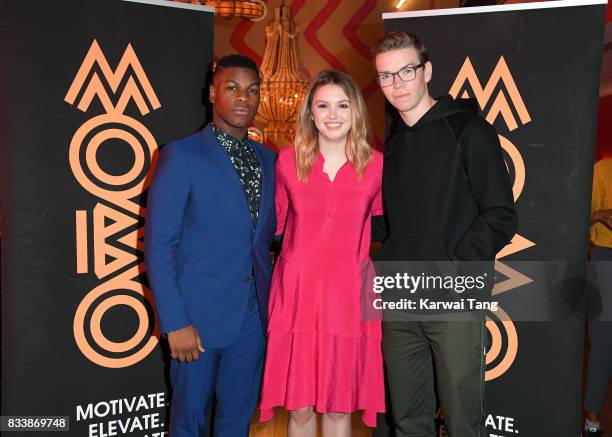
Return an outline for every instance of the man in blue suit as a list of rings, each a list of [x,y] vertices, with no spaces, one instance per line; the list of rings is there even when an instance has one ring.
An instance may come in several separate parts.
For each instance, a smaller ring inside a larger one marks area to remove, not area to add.
[[[256,114],[260,97],[260,77],[256,64],[247,57],[232,55],[218,61],[208,99],[213,105],[213,122],[201,131],[163,147],[149,191],[145,246],[148,273],[162,332],[167,335],[172,357],[170,376],[173,392],[170,417],[170,436],[175,437],[205,436],[206,416],[214,396],[217,402],[214,417],[215,437],[246,437],[259,394],[265,347],[265,332],[271,271],[270,249],[276,225],[274,206],[274,168],[275,154],[247,136],[247,129]]]

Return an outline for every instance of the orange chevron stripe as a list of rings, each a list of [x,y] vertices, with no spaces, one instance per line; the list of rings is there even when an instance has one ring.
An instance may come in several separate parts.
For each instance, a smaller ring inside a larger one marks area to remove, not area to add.
[[[246,44],[245,39],[246,35],[251,29],[255,23],[249,20],[242,20],[236,27],[232,33],[230,39],[230,43],[236,50],[239,54],[250,57],[252,59],[260,66],[262,61],[262,56]],[[267,4],[269,0],[262,0]]]
[[[291,6],[291,13],[292,17],[295,17],[297,15],[304,5],[306,1],[307,0],[294,0],[294,1]]]
[[[360,40],[356,33],[356,30],[376,6],[376,0],[366,0],[362,6],[357,10],[343,29],[343,33],[345,36],[357,50],[365,57],[369,59],[370,49],[364,42]]]
[[[323,46],[317,37],[317,32],[329,18],[333,12],[337,9],[340,4],[340,0],[328,0],[325,6],[315,17],[309,24],[304,33],[305,38],[320,56],[333,68],[345,72],[347,71],[345,67],[339,59],[337,58]]]
[[[247,45],[245,41],[245,37],[253,25],[254,23],[250,21],[245,20],[238,24],[235,29],[231,36],[230,41],[231,44],[236,50],[239,54],[250,57],[252,59],[259,65],[260,65],[262,61],[262,57],[256,52]]]
[[[306,2],[306,0],[294,0],[292,4],[291,5],[291,14],[294,19],[297,15],[302,9]],[[312,77],[310,73],[307,68],[303,65],[303,71],[305,74],[307,78],[308,78]]]
[[[363,4],[351,17],[346,25],[343,29],[343,34],[356,50],[369,61],[370,57],[370,47],[359,38],[356,31],[376,6],[376,0],[365,0]],[[366,101],[379,89],[376,80],[374,79],[362,89],[364,100]],[[382,150],[383,146],[383,142],[378,137],[373,130],[373,141],[376,149]]]

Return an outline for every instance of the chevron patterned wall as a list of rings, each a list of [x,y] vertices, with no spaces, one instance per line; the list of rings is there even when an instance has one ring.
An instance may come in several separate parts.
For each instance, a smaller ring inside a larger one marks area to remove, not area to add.
[[[374,41],[384,33],[381,13],[395,11],[396,0],[287,0],[286,3],[291,5],[293,16],[300,29],[298,40],[299,54],[307,77],[311,78],[321,70],[330,68],[343,71],[353,76],[361,88],[367,103],[374,132],[375,147],[381,148],[384,134],[384,99],[375,81],[374,70],[369,59],[369,50]],[[273,8],[280,4],[280,0],[266,0],[270,11],[266,19],[260,23],[215,17],[214,54],[219,57],[233,53],[238,53],[249,56],[260,64],[265,44],[264,28],[271,19]],[[425,9],[449,7],[457,7],[459,0],[409,0],[402,10],[415,9]],[[279,147],[289,144],[289,138],[277,144],[269,144]]]
[[[286,0],[286,4],[290,4],[294,19],[300,28],[300,34],[298,38],[299,53],[307,77],[311,78],[321,70],[331,68],[346,72],[353,76],[361,88],[367,103],[374,134],[374,140],[376,148],[382,148],[384,136],[384,98],[375,81],[374,72],[368,55],[370,47],[377,38],[383,34],[382,12],[396,12],[397,0]],[[268,18],[258,23],[234,19],[215,18],[214,55],[220,57],[233,53],[238,53],[249,56],[259,64],[263,54],[265,42],[264,28],[271,19],[273,9],[280,4],[282,0],[264,0],[269,9]],[[460,0],[408,0],[402,5],[401,11],[458,7]],[[290,143],[290,138],[285,138],[276,144],[269,142],[272,147],[281,147]],[[532,2],[537,0],[508,0],[504,3]]]

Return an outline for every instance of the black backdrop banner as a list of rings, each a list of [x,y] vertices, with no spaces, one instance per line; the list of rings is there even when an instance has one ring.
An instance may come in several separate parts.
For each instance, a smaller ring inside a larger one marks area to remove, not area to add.
[[[142,253],[142,238],[146,212],[146,192],[160,146],[195,131],[205,123],[206,74],[212,59],[213,9],[165,1],[65,0],[58,2],[24,2],[20,0],[1,0],[0,67],[1,203],[3,218],[2,261],[2,414],[6,416],[67,416],[70,435],[98,437],[123,436],[162,436],[166,432],[169,395],[166,378],[166,355],[161,349]],[[18,434],[40,435],[41,430]]]
[[[497,128],[511,178],[519,219],[519,229],[511,243],[498,254],[494,295],[502,310],[490,315],[487,322],[488,334],[485,413],[489,436],[577,436],[580,428],[584,323],[571,314],[563,321],[525,321],[526,310],[539,303],[535,273],[538,269],[536,260],[570,265],[587,259],[589,220],[605,5],[605,0],[564,0],[538,3],[384,14],[385,31],[406,31],[416,33],[428,47],[433,66],[433,78],[429,88],[432,96],[476,97],[484,117]],[[373,433],[381,437],[392,433],[388,420]],[[567,292],[572,283],[568,275],[553,292],[561,290]],[[394,117],[388,107],[389,121]],[[512,317],[520,313],[520,322]],[[517,265],[527,266],[523,271]]]

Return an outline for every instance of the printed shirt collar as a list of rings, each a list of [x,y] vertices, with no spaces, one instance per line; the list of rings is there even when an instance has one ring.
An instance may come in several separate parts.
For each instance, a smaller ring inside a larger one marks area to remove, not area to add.
[[[220,140],[222,139],[230,142],[234,144],[248,144],[248,131],[242,139],[238,139],[234,137],[219,127],[213,122],[211,122],[212,128],[214,133]]]

